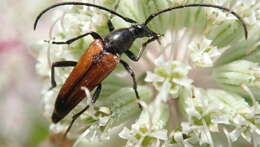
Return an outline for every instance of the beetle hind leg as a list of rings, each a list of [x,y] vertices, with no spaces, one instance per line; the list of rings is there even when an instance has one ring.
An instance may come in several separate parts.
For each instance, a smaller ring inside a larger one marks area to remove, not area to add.
[[[68,133],[72,127],[72,126],[78,117],[86,111],[90,106],[91,105],[87,105],[86,107],[79,112],[74,115],[73,114],[72,120],[69,125],[64,134],[63,138],[67,138],[66,137]],[[101,92],[102,86],[103,85],[99,84],[96,89],[91,100],[91,103],[94,104],[98,98]]]

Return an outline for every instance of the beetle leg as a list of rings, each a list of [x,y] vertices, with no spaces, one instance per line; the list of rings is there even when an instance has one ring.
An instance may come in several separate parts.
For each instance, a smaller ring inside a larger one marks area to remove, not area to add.
[[[111,16],[107,23],[109,30],[109,32],[112,32],[114,29],[114,27],[111,21],[112,17]]]
[[[90,106],[91,105],[87,105],[86,107],[79,112],[74,115],[73,114],[72,120],[64,135],[64,139],[66,137],[72,126],[76,119],[87,110]],[[99,84],[96,89],[94,93],[92,98],[91,103],[94,104],[98,98],[101,92],[102,86],[103,85]]]
[[[51,84],[52,84],[51,88],[48,89],[50,90],[55,87],[56,87],[55,74],[55,67],[61,67],[74,66],[78,63],[74,61],[58,61],[60,62],[55,62],[52,64],[51,71]]]
[[[79,39],[84,37],[88,35],[91,35],[94,39],[98,39],[103,40],[102,38],[98,33],[94,32],[90,32],[83,34],[73,38],[66,41],[54,41],[50,43],[55,44],[68,44],[68,45],[74,42],[75,41],[79,40]],[[48,42],[50,41],[45,41]]]
[[[137,90],[137,84],[134,71],[133,71],[129,65],[127,64],[128,63],[122,60],[120,60],[120,62],[131,76],[133,81],[133,89],[134,89],[137,100],[140,100],[140,98],[139,94]],[[141,107],[140,103],[138,103],[140,108],[141,109],[142,109],[142,105]]]
[[[137,62],[137,60],[138,62],[143,53],[147,45],[148,44],[153,41],[155,40],[159,40],[159,37],[162,35],[157,35],[155,36],[154,36],[148,40],[144,43],[143,42],[142,47],[138,54],[138,56],[134,55],[134,53],[128,50],[125,52],[128,57],[132,60]]]
[[[111,32],[115,29],[113,24],[112,23],[111,19],[115,16],[111,14],[109,19],[107,23],[109,30],[109,32]],[[120,1],[121,0],[118,0],[118,1],[115,6],[114,10],[116,11],[117,7],[118,8]]]

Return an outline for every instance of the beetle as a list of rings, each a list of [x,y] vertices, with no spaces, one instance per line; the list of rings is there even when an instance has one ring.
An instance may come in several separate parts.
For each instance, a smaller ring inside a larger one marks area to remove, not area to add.
[[[38,22],[42,15],[53,8],[66,5],[77,5],[97,8],[110,13],[115,16],[119,17],[125,21],[132,24],[130,27],[117,29],[115,30],[110,18],[107,23],[110,32],[103,39],[97,32],[89,32],[65,41],[55,41],[50,43],[55,44],[70,44],[79,39],[86,36],[91,35],[94,39],[85,52],[80,58],[78,62],[72,61],[61,61],[53,63],[51,69],[51,80],[52,88],[56,87],[55,76],[55,68],[60,67],[75,66],[63,85],[60,90],[55,103],[55,107],[52,116],[52,122],[57,123],[61,120],[86,96],[85,92],[80,87],[85,87],[90,91],[95,90],[90,103],[94,104],[99,97],[102,87],[102,82],[115,68],[118,63],[121,63],[123,66],[131,76],[133,81],[133,88],[137,99],[140,98],[137,88],[137,83],[135,78],[135,74],[131,67],[123,60],[119,57],[124,53],[133,61],[138,61],[142,55],[147,44],[160,38],[160,34],[153,31],[147,26],[150,21],[162,14],[174,10],[189,7],[207,7],[220,9],[228,12],[235,16],[242,24],[245,34],[246,39],[248,33],[245,22],[243,20],[239,15],[227,8],[221,6],[209,4],[189,4],[171,7],[152,14],[142,23],[138,23],[132,19],[121,15],[113,10],[108,9],[102,6],[89,3],[79,2],[63,2],[61,3],[55,4],[43,10],[37,17],[34,24],[34,30],[35,30]],[[137,56],[129,50],[134,41],[138,38],[143,38],[148,37],[149,38],[142,46]],[[89,108],[89,104],[85,108],[73,116],[71,122],[64,135],[66,136],[76,119]]]

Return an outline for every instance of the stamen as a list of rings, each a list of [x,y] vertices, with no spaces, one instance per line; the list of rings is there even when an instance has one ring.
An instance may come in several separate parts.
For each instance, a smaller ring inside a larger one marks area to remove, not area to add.
[[[209,141],[211,147],[215,147],[213,141],[210,131],[208,128],[207,124],[206,123],[205,119],[202,119],[202,121],[206,135]]]
[[[241,84],[241,88],[247,92],[252,100],[254,109],[256,110],[256,108],[257,102],[255,97],[253,93],[250,89],[246,84]],[[253,111],[254,114],[256,111]]]
[[[251,137],[251,141],[253,145],[253,147],[257,147],[257,145],[255,135],[254,135],[252,130],[250,130]]]
[[[232,147],[231,139],[230,138],[229,134],[225,127],[223,129],[224,133],[226,136],[228,144],[228,147]]]
[[[87,98],[87,105],[90,105],[90,107],[92,103],[91,102],[92,97],[91,96],[90,91],[85,87],[81,87],[81,91],[82,89],[85,93]]]
[[[89,133],[90,131],[90,129],[86,129],[78,138],[75,142],[72,147],[77,147],[79,144],[80,143],[84,140]]]
[[[143,101],[139,100],[138,103],[141,104],[141,105],[143,109],[143,110],[147,112],[149,117],[149,122],[148,126],[147,126],[149,130],[150,130],[153,125],[152,120],[153,116],[151,111],[149,109],[148,105]]]

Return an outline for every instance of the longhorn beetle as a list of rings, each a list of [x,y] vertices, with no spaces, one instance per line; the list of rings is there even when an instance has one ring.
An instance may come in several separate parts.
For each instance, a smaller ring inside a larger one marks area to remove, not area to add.
[[[228,12],[235,16],[242,24],[245,34],[246,40],[248,34],[245,22],[242,19],[239,15],[227,8],[221,6],[209,4],[189,4],[171,7],[152,14],[142,23],[140,24],[136,21],[130,18],[123,16],[112,10],[95,4],[79,2],[64,2],[62,3],[55,4],[43,10],[37,17],[34,24],[34,30],[35,30],[38,22],[42,15],[49,10],[59,6],[70,5],[78,5],[97,8],[119,17],[127,22],[133,24],[130,27],[117,29],[115,30],[110,18],[107,24],[110,32],[103,38],[98,33],[91,31],[63,42],[61,41],[55,41],[50,43],[55,44],[70,44],[83,37],[90,35],[95,39],[90,45],[81,57],[78,62],[72,61],[61,61],[53,63],[51,69],[51,80],[52,88],[56,86],[54,73],[56,67],[60,67],[75,66],[60,90],[55,103],[55,107],[52,116],[52,122],[57,123],[65,117],[86,95],[80,87],[85,87],[90,91],[96,88],[91,101],[94,104],[98,98],[102,88],[102,82],[115,68],[118,63],[121,63],[131,76],[133,81],[133,88],[137,99],[140,99],[137,89],[137,85],[134,72],[128,64],[119,57],[124,53],[133,61],[138,61],[142,55],[147,44],[153,41],[158,40],[161,35],[151,30],[147,25],[153,19],[161,14],[174,10],[189,7],[208,7],[220,9]],[[150,37],[142,46],[137,56],[132,53],[129,49],[134,41],[138,38],[142,38],[145,37]],[[89,108],[89,104],[85,108],[73,116],[71,122],[64,135],[65,138],[74,122],[79,116]]]

